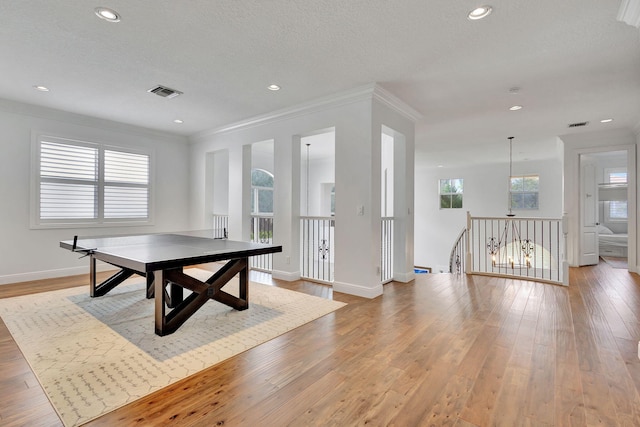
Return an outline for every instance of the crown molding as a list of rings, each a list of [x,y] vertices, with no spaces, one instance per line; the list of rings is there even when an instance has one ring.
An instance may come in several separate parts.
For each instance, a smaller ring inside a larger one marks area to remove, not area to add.
[[[405,103],[390,92],[377,85],[373,93],[373,98],[379,101],[409,119],[413,122],[417,122],[423,118],[422,114]]]
[[[375,83],[371,83],[348,90],[293,106],[278,110],[262,115],[255,116],[251,118],[195,134],[189,137],[191,142],[201,142],[214,135],[250,128],[327,110],[357,102],[374,99],[383,103],[414,122],[422,118],[421,114],[393,95]]]
[[[618,13],[617,18],[618,21],[623,22],[627,24],[635,27],[640,29],[640,0],[622,0]]]

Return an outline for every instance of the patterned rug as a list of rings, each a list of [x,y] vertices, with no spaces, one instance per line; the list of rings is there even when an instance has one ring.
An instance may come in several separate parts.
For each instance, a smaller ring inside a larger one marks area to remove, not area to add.
[[[0,300],[0,314],[65,425],[74,426],[82,424],[293,329],[336,310],[346,304],[279,288],[250,282],[250,309],[238,311],[210,300],[174,334],[162,337],[154,334],[154,303],[145,298],[143,277],[123,283],[102,298],[89,298],[87,287],[82,287]],[[191,268],[188,273],[203,280],[211,273]],[[224,290],[233,294],[237,287],[230,284]]]

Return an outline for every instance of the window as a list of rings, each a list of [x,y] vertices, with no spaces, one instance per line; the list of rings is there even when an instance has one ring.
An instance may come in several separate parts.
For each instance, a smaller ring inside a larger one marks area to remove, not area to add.
[[[617,201],[611,201],[605,202],[605,221],[609,222],[622,221],[628,221],[627,206],[627,200],[619,200]],[[626,168],[605,168],[605,181],[612,184],[627,184],[627,173]]]
[[[254,214],[273,214],[273,196],[274,176],[270,173],[262,169],[253,169],[251,179],[252,188],[251,211]]]
[[[462,208],[463,204],[463,179],[441,179],[439,187],[440,205],[440,209]]]
[[[510,179],[510,203],[511,209],[531,210],[539,208],[539,175],[529,175],[527,176],[512,176]]]
[[[85,223],[93,225],[111,222],[150,222],[149,200],[150,188],[150,155],[88,142],[74,141],[41,135],[37,141],[36,159],[37,163],[35,197],[35,225],[52,225]]]

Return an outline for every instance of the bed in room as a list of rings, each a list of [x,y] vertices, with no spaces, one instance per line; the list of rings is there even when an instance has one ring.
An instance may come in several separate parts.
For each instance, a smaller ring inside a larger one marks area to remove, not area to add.
[[[599,252],[600,256],[621,257],[627,257],[628,239],[628,234],[613,233],[610,229],[600,224],[598,228]]]

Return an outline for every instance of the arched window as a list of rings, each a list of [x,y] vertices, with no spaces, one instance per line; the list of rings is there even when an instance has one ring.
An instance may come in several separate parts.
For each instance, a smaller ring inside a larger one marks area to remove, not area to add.
[[[251,179],[252,189],[251,210],[252,214],[273,214],[273,197],[274,175],[267,171],[262,169],[252,169]]]

